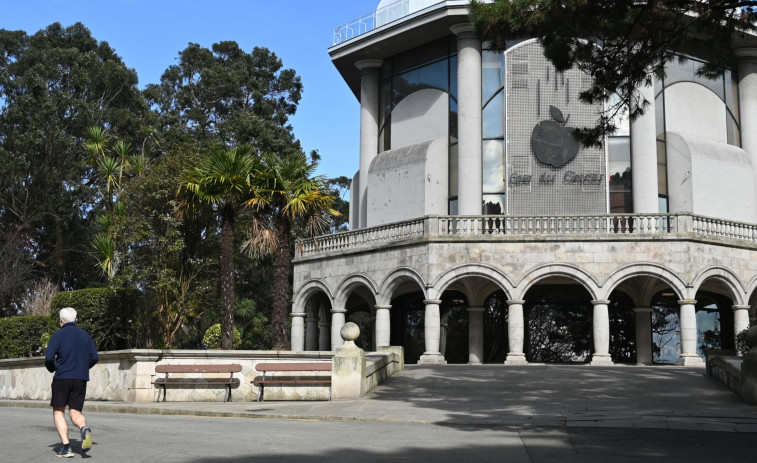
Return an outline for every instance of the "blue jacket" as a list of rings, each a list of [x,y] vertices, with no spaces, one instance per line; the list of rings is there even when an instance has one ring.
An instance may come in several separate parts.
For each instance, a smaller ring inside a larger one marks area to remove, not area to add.
[[[45,355],[45,366],[51,372],[55,372],[53,379],[76,379],[89,381],[89,369],[97,363],[99,358],[94,342],[86,331],[78,327],[72,321],[65,324],[51,336]]]

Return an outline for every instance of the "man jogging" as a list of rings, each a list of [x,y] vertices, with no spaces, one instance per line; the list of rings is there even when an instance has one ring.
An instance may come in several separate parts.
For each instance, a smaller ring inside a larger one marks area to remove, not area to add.
[[[71,420],[80,430],[82,441],[81,448],[85,453],[92,447],[92,433],[90,428],[86,426],[85,418],[82,414],[90,368],[96,364],[99,358],[96,348],[92,339],[86,331],[76,326],[76,311],[69,306],[60,310],[60,320],[61,328],[52,335],[46,351],[45,360],[46,368],[51,372],[55,372],[52,384],[52,393],[51,406],[53,407],[54,423],[63,445],[57,452],[58,457],[69,458],[74,456],[68,437],[68,428],[65,418],[65,406],[69,405],[69,416]]]

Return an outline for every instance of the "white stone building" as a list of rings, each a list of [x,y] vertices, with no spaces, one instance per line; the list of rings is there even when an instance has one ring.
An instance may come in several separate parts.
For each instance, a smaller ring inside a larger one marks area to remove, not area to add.
[[[536,40],[515,41],[504,50],[488,50],[468,21],[468,0],[383,0],[375,13],[337,28],[330,52],[332,61],[360,103],[360,166],[351,187],[350,231],[324,236],[300,244],[294,264],[292,350],[330,350],[340,345],[339,329],[349,319],[363,326],[363,344],[369,349],[402,344],[409,363],[482,362],[589,362],[593,364],[675,362],[680,365],[701,365],[703,348],[734,349],[734,337],[748,326],[757,304],[757,82],[757,37],[747,37],[736,51],[740,63],[718,80],[705,80],[694,74],[707,55],[706,43],[691,44],[685,64],[671,63],[666,78],[638,91],[653,103],[644,116],[630,124],[620,120],[620,129],[600,148],[582,148],[570,137],[572,127],[593,126],[601,108],[580,103],[578,95],[591,81],[579,71],[556,73]]]

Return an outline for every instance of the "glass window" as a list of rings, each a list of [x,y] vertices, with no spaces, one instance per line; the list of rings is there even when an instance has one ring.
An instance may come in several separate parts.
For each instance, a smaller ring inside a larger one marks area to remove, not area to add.
[[[449,209],[449,214],[452,215],[457,215],[458,213],[458,201],[456,197],[455,199],[451,199],[450,198],[448,207]]]
[[[393,102],[394,107],[404,98],[414,92],[426,88],[436,88],[444,91],[448,91],[449,76],[447,66],[447,60],[442,60],[406,72],[394,77],[393,82],[393,89],[394,93]]]
[[[493,97],[483,109],[482,114],[483,138],[504,138],[504,92],[502,88],[494,97]]]
[[[726,100],[725,100],[727,107],[734,117],[737,124],[739,123],[739,112],[738,89],[738,80],[737,73],[730,70],[726,70],[724,75]]]
[[[727,110],[726,122],[727,130],[727,143],[736,146],[741,146],[740,141],[740,130],[735,120],[733,115]]]
[[[483,202],[482,213],[485,215],[501,215],[505,213],[505,195],[501,194],[495,195],[488,194],[483,196]]]
[[[608,170],[610,191],[631,191],[631,166],[630,137],[608,137]]]
[[[667,174],[666,151],[666,146],[664,141],[657,141],[657,155],[658,163],[657,161],[658,181],[658,193],[661,195],[668,196],[667,183]]]
[[[622,114],[617,114],[613,119],[613,123],[617,129],[613,135],[620,136],[626,136],[630,135],[630,125],[627,108],[625,110]],[[617,94],[613,93],[608,99],[607,103],[607,107],[610,108],[617,103],[621,100]]]
[[[393,57],[393,70],[396,75],[409,69],[414,68],[439,59],[445,57],[449,54],[449,46],[447,38],[435,41],[414,49],[399,54]]]
[[[656,96],[655,101],[655,116],[657,139],[660,140],[665,140],[665,121],[664,98],[664,93],[661,92]]]
[[[669,212],[668,203],[668,198],[665,196],[659,196],[658,199],[658,205],[659,213],[667,213]]]
[[[457,99],[458,94],[457,87],[458,83],[457,78],[457,55],[451,55],[449,58],[449,92],[452,98]]]
[[[456,143],[449,146],[448,173],[449,197],[458,197],[458,146]]]
[[[493,50],[484,50],[482,53],[482,104],[486,104],[489,99],[503,87],[504,57],[504,52]]]
[[[449,133],[450,143],[457,143],[458,125],[458,108],[457,101],[450,96],[449,105]]]
[[[483,182],[483,192],[492,193],[503,192],[505,189],[504,174],[505,170],[504,161],[504,144],[503,140],[485,140],[483,143],[483,161],[482,166]]]

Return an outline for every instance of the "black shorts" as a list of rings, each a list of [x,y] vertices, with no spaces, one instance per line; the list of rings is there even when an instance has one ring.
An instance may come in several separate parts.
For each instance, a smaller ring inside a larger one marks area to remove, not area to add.
[[[65,379],[60,379],[52,381],[52,397],[50,405],[55,408],[62,408],[68,405],[70,409],[82,411],[85,399],[87,384],[87,380]]]

